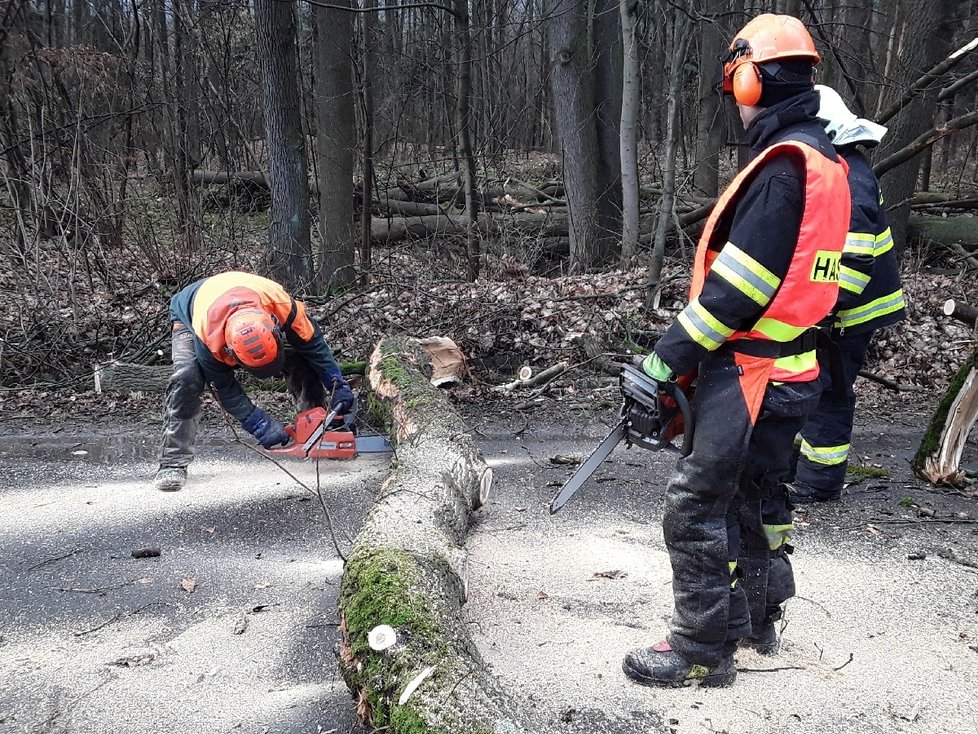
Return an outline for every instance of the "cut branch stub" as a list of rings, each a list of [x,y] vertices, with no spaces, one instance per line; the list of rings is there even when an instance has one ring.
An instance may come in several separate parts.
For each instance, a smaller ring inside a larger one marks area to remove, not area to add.
[[[357,537],[344,571],[340,600],[343,628],[342,665],[347,683],[360,701],[360,710],[376,728],[394,733],[454,732],[493,733],[546,732],[548,728],[529,720],[528,708],[509,695],[489,673],[462,620],[461,608],[466,596],[465,539],[473,512],[485,502],[493,476],[445,393],[430,384],[430,357],[416,340],[391,337],[380,342],[370,360],[371,407],[387,421],[397,448],[393,467]],[[368,635],[380,625],[388,625],[396,636],[396,643],[379,651],[371,648]]]

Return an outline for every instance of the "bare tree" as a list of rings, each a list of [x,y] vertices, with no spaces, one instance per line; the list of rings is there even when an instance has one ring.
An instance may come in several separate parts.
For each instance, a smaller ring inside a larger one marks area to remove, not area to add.
[[[340,9],[319,6],[314,8],[318,169],[320,226],[322,239],[319,262],[320,283],[327,288],[349,285],[356,279],[352,267],[355,259],[356,237],[354,228],[353,181],[355,150],[353,68],[353,14]],[[353,8],[353,0],[335,0],[334,5]]]
[[[302,288],[310,283],[313,271],[311,249],[308,198],[307,160],[298,89],[295,12],[295,3],[278,0],[255,0],[256,45],[261,78],[272,204],[269,231],[268,266],[270,274],[291,288]]]

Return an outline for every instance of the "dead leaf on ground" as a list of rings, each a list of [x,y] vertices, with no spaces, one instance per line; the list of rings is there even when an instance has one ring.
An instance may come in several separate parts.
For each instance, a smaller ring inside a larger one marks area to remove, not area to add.
[[[596,572],[592,575],[596,578],[617,579],[627,577],[627,572],[617,569],[613,570]]]
[[[549,597],[550,596],[543,591],[539,591],[537,597],[539,599],[548,599]]]
[[[216,526],[212,525],[202,525],[200,529],[204,532],[209,533],[211,534],[215,532],[216,528]]]
[[[193,593],[197,586],[197,583],[195,579],[185,578],[181,580],[180,585],[182,589],[188,593]]]
[[[233,634],[240,635],[244,633],[248,627],[251,617],[247,614],[243,614],[236,622],[233,630]]]
[[[550,457],[550,462],[557,465],[575,465],[581,463],[583,457],[579,454],[571,454],[565,455],[560,454]]]

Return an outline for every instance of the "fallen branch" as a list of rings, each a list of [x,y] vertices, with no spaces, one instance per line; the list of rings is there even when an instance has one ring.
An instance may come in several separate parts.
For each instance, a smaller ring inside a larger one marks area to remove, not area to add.
[[[916,96],[933,82],[960,62],[964,57],[978,46],[978,38],[975,38],[964,46],[953,52],[945,59],[937,64],[911,84],[900,98],[894,101],[891,105],[880,112],[876,117],[876,123],[884,124],[895,115]]]
[[[964,129],[978,122],[978,111],[974,111],[955,118],[935,127],[919,136],[904,147],[878,162],[873,167],[874,174],[878,177],[899,165],[911,159],[941,139],[959,130]]]
[[[537,374],[525,379],[517,379],[509,383],[493,387],[492,390],[496,392],[500,392],[508,394],[518,389],[535,386],[559,375],[568,369],[568,362],[561,362],[553,366],[542,371]]]
[[[921,388],[910,385],[904,385],[862,369],[858,374],[859,376],[884,386],[895,391],[921,391]]]

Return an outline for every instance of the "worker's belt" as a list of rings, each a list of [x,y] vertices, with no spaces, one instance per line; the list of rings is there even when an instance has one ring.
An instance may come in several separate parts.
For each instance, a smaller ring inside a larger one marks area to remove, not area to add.
[[[828,370],[832,380],[832,385],[828,392],[843,396],[846,389],[844,366],[841,350],[831,339],[827,329],[810,328],[794,340],[782,343],[769,340],[755,339],[738,339],[726,342],[722,347],[731,351],[758,357],[777,358],[799,355],[816,349],[819,362],[823,368]]]
[[[723,346],[730,351],[757,357],[778,359],[779,358],[800,355],[823,347],[822,340],[828,341],[828,339],[820,329],[812,328],[804,332],[798,337],[788,342],[780,342],[764,339],[739,339],[727,341]]]

